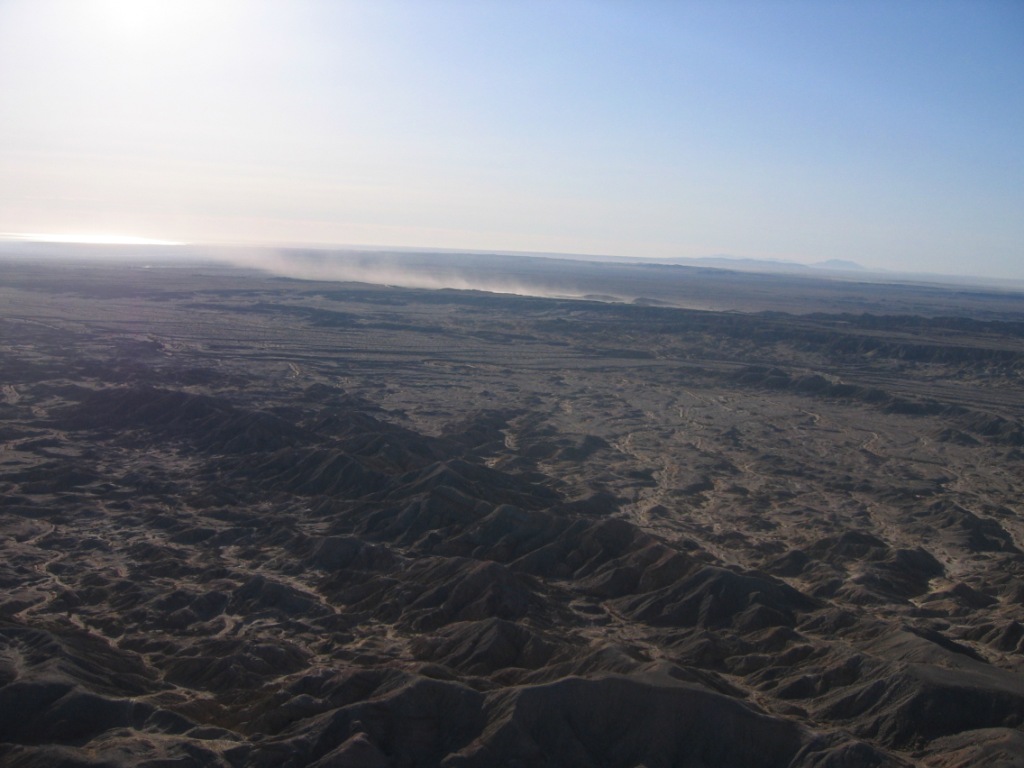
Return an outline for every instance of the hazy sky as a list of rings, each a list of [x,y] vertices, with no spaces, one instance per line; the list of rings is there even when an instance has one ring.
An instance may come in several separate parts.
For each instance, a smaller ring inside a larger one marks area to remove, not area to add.
[[[883,268],[1024,278],[1024,2],[987,0],[749,2],[498,0],[322,0],[0,0],[0,233],[125,234],[173,240],[364,244],[689,257],[719,254],[809,262],[837,258]]]

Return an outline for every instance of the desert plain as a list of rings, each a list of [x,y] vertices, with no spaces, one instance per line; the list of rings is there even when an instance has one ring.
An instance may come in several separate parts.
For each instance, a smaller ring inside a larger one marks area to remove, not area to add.
[[[0,267],[0,764],[12,766],[522,766],[695,767],[1024,766],[1024,295],[994,289],[750,275],[714,270],[564,265],[574,286],[533,296],[281,276],[222,264],[157,264],[5,258]],[[519,291],[557,266],[520,260]]]

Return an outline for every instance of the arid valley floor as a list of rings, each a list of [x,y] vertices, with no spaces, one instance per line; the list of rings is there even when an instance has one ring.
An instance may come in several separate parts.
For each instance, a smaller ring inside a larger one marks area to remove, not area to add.
[[[697,767],[1024,766],[1024,296],[991,291],[830,283],[734,278],[759,296],[746,313],[666,306],[674,288],[658,276],[659,300],[618,303],[288,279],[213,264],[145,269],[110,263],[63,263],[9,259],[0,264],[0,759],[4,766],[520,766]],[[705,273],[676,270],[677,289],[701,296]]]

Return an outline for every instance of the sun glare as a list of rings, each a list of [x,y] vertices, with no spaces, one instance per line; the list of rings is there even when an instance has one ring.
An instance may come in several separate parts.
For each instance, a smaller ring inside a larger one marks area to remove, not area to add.
[[[124,0],[92,0],[91,9],[94,20],[111,36],[125,40],[151,43],[165,41],[190,32],[198,27],[221,26],[229,16],[235,16],[245,8],[245,4],[234,0]]]
[[[117,33],[133,38],[137,37],[159,27],[167,14],[168,4],[149,0],[100,0],[99,9],[109,27]]]
[[[2,239],[36,242],[115,245],[185,245],[186,242],[140,237],[126,234],[103,233],[85,234],[25,233],[0,233]]]

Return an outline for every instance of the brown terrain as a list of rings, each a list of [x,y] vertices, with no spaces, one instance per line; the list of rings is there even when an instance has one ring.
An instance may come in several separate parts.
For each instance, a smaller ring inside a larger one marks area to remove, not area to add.
[[[622,303],[295,280],[213,265],[152,268],[10,259],[0,263],[0,759],[4,766],[639,766],[851,768],[862,766],[1024,766],[1024,296],[994,291],[740,276],[677,268],[648,277],[663,295],[621,296],[612,277],[599,295]],[[692,306],[702,294],[701,282],[740,312],[669,307],[675,289]]]

